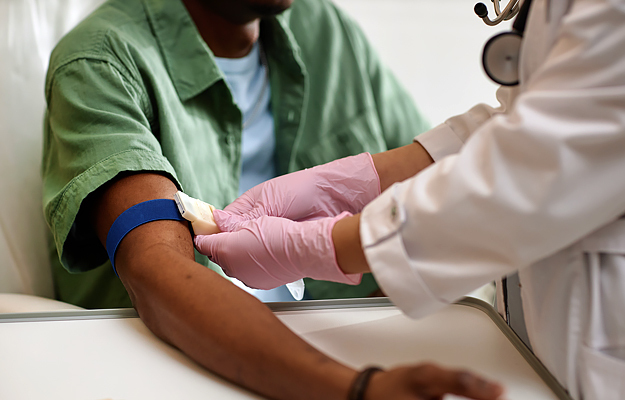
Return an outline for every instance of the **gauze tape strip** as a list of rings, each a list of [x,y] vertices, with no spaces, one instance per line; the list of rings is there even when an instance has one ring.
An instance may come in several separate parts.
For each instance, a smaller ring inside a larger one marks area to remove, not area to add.
[[[211,205],[200,200],[191,197],[179,191],[174,196],[175,201],[179,211],[183,218],[190,221],[195,235],[208,235],[221,232],[221,231],[215,222],[213,215],[215,208]]]
[[[166,199],[157,199],[140,203],[124,211],[114,222],[107,235],[106,244],[106,249],[114,271],[118,277],[114,262],[117,248],[122,239],[131,231],[137,227],[149,222],[160,220],[171,220],[186,221],[180,214],[174,200]]]

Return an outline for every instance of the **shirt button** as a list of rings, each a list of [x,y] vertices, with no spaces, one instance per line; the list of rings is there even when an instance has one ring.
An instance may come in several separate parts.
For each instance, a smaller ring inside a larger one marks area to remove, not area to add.
[[[295,117],[295,112],[292,110],[290,110],[287,115],[287,119],[289,122],[293,122]]]
[[[226,143],[226,144],[231,145],[234,141],[234,136],[232,135],[227,135],[225,139]]]

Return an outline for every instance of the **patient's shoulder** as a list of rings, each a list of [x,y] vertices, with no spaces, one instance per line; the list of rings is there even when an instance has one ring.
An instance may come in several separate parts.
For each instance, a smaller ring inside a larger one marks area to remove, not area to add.
[[[62,38],[56,46],[51,55],[48,72],[48,78],[65,65],[79,59],[89,59],[117,63],[124,65],[131,64],[132,48],[145,45],[154,40],[145,12],[140,1],[132,1],[112,0],[105,3],[88,16]]]

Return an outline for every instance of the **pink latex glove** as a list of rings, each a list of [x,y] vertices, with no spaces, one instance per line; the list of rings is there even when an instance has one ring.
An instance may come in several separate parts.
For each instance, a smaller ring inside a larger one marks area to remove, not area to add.
[[[337,215],[344,211],[354,214],[361,212],[364,207],[381,193],[380,181],[371,156],[368,152],[341,159],[315,167],[281,176],[262,183],[247,191],[225,209],[237,220],[254,219],[264,215],[288,218],[295,221],[302,221]]]
[[[349,275],[344,274],[337,264],[334,246],[332,239],[332,230],[335,222],[352,214],[344,212],[337,216],[319,219],[312,221],[296,222],[285,218],[262,216],[257,219],[245,221],[236,221],[224,211],[215,210],[214,218],[222,233],[195,237],[195,245],[199,252],[207,256],[221,267],[228,276],[236,278],[249,287],[267,290],[308,277],[320,280],[326,280],[357,285],[361,279],[361,274]]]

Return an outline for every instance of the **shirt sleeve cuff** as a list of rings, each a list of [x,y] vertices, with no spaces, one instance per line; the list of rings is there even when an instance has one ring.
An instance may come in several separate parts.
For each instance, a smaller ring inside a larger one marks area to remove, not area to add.
[[[70,181],[56,197],[48,202],[44,210],[48,217],[58,253],[62,264],[69,272],[83,272],[94,268],[100,265],[108,259],[104,248],[93,233],[86,231],[76,221],[83,201],[87,196],[122,172],[129,171],[149,171],[166,173],[177,185],[181,187],[174,170],[167,159],[160,154],[147,150],[127,150],[112,155],[93,165]]]
[[[412,265],[408,255],[405,250],[400,231],[405,221],[405,213],[395,199],[395,187],[391,187],[363,210],[360,222],[361,239],[365,255],[372,272],[383,292],[407,315],[413,318],[420,318],[442,308],[449,304],[437,298],[422,280],[417,271]]]
[[[401,235],[396,234],[381,243],[364,249],[366,257],[372,272],[381,289],[402,312],[412,318],[420,318],[435,312],[449,304],[437,299],[431,292],[418,274],[410,265],[403,247]]]
[[[415,137],[414,141],[419,142],[436,162],[449,155],[458,153],[463,145],[462,141],[447,124],[443,123],[434,128]]]

